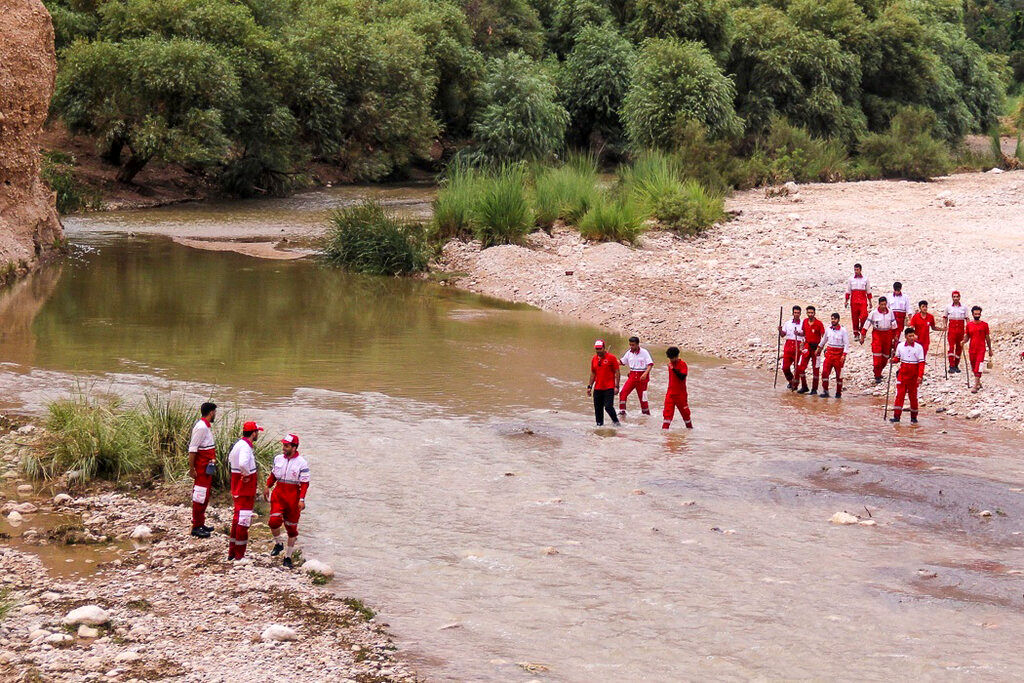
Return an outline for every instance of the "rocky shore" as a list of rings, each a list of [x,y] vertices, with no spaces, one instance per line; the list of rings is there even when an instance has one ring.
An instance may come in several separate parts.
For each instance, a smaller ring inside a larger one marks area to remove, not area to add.
[[[877,181],[856,183],[793,185],[772,193],[761,189],[738,193],[726,202],[734,218],[697,238],[684,239],[668,232],[648,232],[636,248],[616,243],[590,243],[569,229],[533,233],[524,246],[504,246],[481,250],[478,243],[450,242],[438,262],[453,284],[475,292],[532,305],[641,338],[648,343],[671,344],[774,372],[779,307],[814,304],[824,320],[837,310],[849,330],[849,312],[842,307],[845,284],[855,262],[861,262],[877,296],[890,293],[892,281],[900,280],[911,300],[927,299],[938,321],[953,289],[962,290],[966,305],[980,304],[992,328],[996,367],[984,376],[984,390],[976,395],[968,392],[966,373],[943,378],[942,333],[933,333],[927,378],[921,390],[922,410],[996,422],[1024,430],[1024,359],[1024,287],[1020,282],[1019,264],[1024,261],[1024,172],[955,175],[927,183]],[[872,382],[870,345],[854,346],[846,364],[847,396],[884,396],[885,388]],[[702,390],[700,377],[694,376],[695,391]]]
[[[134,681],[171,679],[185,681],[296,680],[313,681],[416,681],[417,675],[396,658],[393,641],[368,607],[324,584],[334,576],[329,566],[312,561],[290,572],[268,556],[270,534],[265,524],[254,524],[249,556],[236,564],[226,561],[226,539],[220,530],[229,522],[230,510],[217,509],[211,518],[218,531],[207,541],[188,536],[190,508],[159,502],[160,490],[150,491],[145,499],[110,486],[77,495],[58,486],[43,495],[38,485],[24,480],[17,469],[20,452],[36,443],[40,433],[29,426],[0,436],[4,472],[2,510],[6,525],[20,530],[18,544],[0,539],[0,605],[10,604],[8,615],[0,620],[0,681]],[[68,543],[121,547],[110,560],[97,564],[95,574],[63,579],[48,568],[33,546]]]

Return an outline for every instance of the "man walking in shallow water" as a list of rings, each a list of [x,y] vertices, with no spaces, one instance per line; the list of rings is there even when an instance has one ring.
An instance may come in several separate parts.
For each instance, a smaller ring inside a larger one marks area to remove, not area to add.
[[[590,380],[587,387],[588,396],[592,396],[594,405],[596,425],[601,428],[604,424],[604,414],[607,413],[616,427],[620,424],[615,410],[614,401],[619,389],[620,377],[620,361],[615,355],[607,353],[604,341],[600,339],[594,343],[595,354],[592,358]]]

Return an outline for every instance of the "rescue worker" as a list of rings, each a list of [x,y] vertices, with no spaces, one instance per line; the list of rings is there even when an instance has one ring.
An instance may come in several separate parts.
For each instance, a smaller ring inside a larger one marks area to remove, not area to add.
[[[217,405],[211,402],[204,402],[200,407],[200,418],[192,428],[188,452],[190,474],[194,480],[192,495],[192,526],[191,535],[200,538],[209,538],[214,528],[205,525],[205,514],[210,499],[213,476],[216,468],[215,438],[211,427],[215,420]]]
[[[973,320],[967,323],[965,330],[965,335],[969,342],[968,351],[971,367],[975,377],[975,384],[971,391],[976,394],[981,388],[982,367],[985,361],[985,352],[987,347],[990,360],[992,356],[992,350],[989,327],[988,323],[981,320],[982,308],[976,305],[971,308]]]
[[[918,302],[918,311],[911,317],[910,326],[914,328],[917,335],[917,342],[922,346],[925,356],[925,361],[920,366],[921,376],[923,378],[927,360],[927,356],[930,346],[930,331],[934,330],[938,331],[945,328],[937,328],[934,316],[928,312],[928,303],[925,299]]]
[[[875,384],[881,384],[883,371],[892,355],[897,339],[896,319],[893,313],[888,309],[887,298],[883,296],[878,298],[878,307],[870,313],[865,321],[865,328],[861,333],[860,343],[863,345],[867,337],[866,329],[870,326],[872,333],[872,345],[873,365]]]
[[[252,522],[255,497],[258,491],[257,470],[254,448],[254,444],[263,428],[253,421],[243,423],[242,436],[233,446],[229,455],[229,461],[231,472],[231,490],[234,506],[228,560],[238,560],[244,557],[248,540],[249,528]]]
[[[872,296],[869,279],[862,274],[862,267],[859,263],[854,265],[854,276],[849,279],[847,283],[845,299],[845,306],[851,309],[852,327],[855,341],[862,341],[861,332],[870,308]]]
[[[968,315],[967,308],[960,303],[961,296],[959,291],[952,291],[952,304],[947,307],[943,317],[944,325],[947,331],[948,355],[949,373],[959,373],[965,333],[966,322]]]
[[[796,372],[801,350],[801,346],[804,339],[803,325],[801,319],[801,306],[792,306],[792,319],[779,326],[778,330],[779,336],[785,339],[782,362],[784,375],[787,379],[789,391],[796,391],[798,382]]]
[[[593,397],[596,423],[598,427],[602,427],[604,423],[604,412],[609,415],[614,425],[620,425],[614,406],[615,397],[619,390],[620,378],[620,363],[618,358],[612,354],[607,353],[604,341],[599,339],[594,342],[595,354],[591,362],[591,371],[590,380],[587,387],[587,395]]]
[[[891,360],[891,364],[901,363],[897,372],[897,386],[896,395],[893,406],[893,417],[889,420],[894,423],[900,423],[905,398],[909,398],[910,410],[910,423],[918,423],[918,388],[921,372],[920,367],[925,361],[924,347],[916,341],[916,331],[912,328],[905,328],[905,341],[898,345]]]
[[[829,398],[829,379],[834,368],[836,376],[836,387],[835,398],[841,398],[843,381],[841,373],[849,350],[850,342],[848,333],[840,324],[840,313],[832,313],[831,318],[831,325],[826,330],[823,338],[824,352],[822,379],[822,390],[820,397]]]
[[[688,403],[686,380],[688,373],[688,366],[680,357],[680,350],[673,346],[667,349],[666,353],[668,360],[668,388],[664,399],[663,420],[663,430],[668,430],[674,417],[676,410],[678,410],[683,419],[687,429],[692,429],[691,415]]]
[[[804,340],[804,344],[797,370],[800,382],[798,393],[812,393],[816,396],[819,382],[819,357],[821,353],[820,343],[825,332],[825,326],[820,320],[816,319],[816,307],[807,305],[806,312],[807,316],[802,325]],[[806,378],[806,370],[809,363],[812,367],[812,387],[808,389]]]
[[[619,409],[620,417],[625,417],[628,396],[634,389],[637,393],[640,404],[642,414],[650,416],[650,411],[647,391],[649,382],[650,372],[654,365],[653,359],[648,351],[640,346],[639,337],[633,336],[628,339],[629,348],[619,361],[630,370],[619,396]]]
[[[298,535],[298,525],[301,513],[305,508],[305,498],[310,479],[310,470],[308,462],[299,452],[299,436],[289,433],[282,441],[282,453],[276,456],[263,495],[270,503],[271,509],[268,524],[276,541],[270,556],[276,556],[286,549],[281,537],[281,528],[283,524],[287,537],[287,548],[283,562],[284,567],[292,568],[295,542]]]
[[[897,323],[897,329],[902,330],[907,327],[906,322],[910,309],[910,303],[909,299],[902,291],[902,284],[896,281],[893,285],[893,293],[889,300],[889,307],[896,319]]]

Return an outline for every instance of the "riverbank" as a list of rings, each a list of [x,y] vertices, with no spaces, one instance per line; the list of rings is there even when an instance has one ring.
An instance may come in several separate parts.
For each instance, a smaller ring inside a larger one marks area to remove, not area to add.
[[[664,232],[647,232],[637,249],[614,243],[590,243],[568,229],[533,233],[524,246],[503,246],[482,250],[477,243],[450,242],[445,248],[438,268],[452,273],[454,285],[482,294],[533,305],[627,334],[637,334],[647,343],[674,344],[774,372],[779,306],[815,304],[823,318],[839,310],[848,329],[850,317],[843,307],[843,292],[854,262],[861,262],[877,296],[889,293],[892,281],[899,280],[912,300],[927,299],[939,321],[952,289],[961,290],[966,305],[981,305],[992,328],[996,367],[983,378],[985,389],[977,395],[968,393],[966,373],[943,378],[940,334],[933,337],[928,376],[921,390],[924,418],[937,411],[956,416],[1003,422],[1021,431],[1024,403],[1017,398],[1024,389],[1024,332],[1024,288],[1020,284],[1019,264],[1024,257],[1024,172],[952,175],[927,183],[882,181],[800,185],[784,196],[769,196],[763,189],[736,193],[726,203],[735,218],[692,240]],[[885,396],[885,385],[876,388],[871,379],[870,346],[855,346],[846,364],[847,395]]]
[[[209,541],[188,536],[190,508],[162,501],[183,499],[158,486],[144,494],[129,486],[91,488],[87,494],[69,496],[60,485],[43,495],[37,484],[29,484],[16,472],[20,453],[37,443],[39,431],[25,427],[0,436],[4,486],[3,516],[21,509],[19,547],[0,542],[0,587],[14,606],[0,624],[0,679],[89,681],[173,679],[191,681],[276,680],[299,677],[304,680],[415,681],[417,675],[395,657],[395,647],[386,629],[360,601],[340,595],[315,574],[286,570],[269,558],[270,536],[265,524],[254,524],[248,557],[234,564],[226,561],[224,526],[230,523],[230,509],[217,508],[209,518],[217,530]],[[114,544],[122,548],[115,559],[99,563],[94,574],[64,578],[31,550],[69,540],[69,533],[81,544]],[[99,617],[81,626],[71,612],[93,605]],[[65,523],[47,530],[41,520],[57,518]]]

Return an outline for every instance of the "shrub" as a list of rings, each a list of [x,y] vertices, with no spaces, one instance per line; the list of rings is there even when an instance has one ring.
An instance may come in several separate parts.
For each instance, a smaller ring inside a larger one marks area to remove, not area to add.
[[[711,53],[722,63],[727,58],[732,38],[733,29],[729,3],[717,0],[637,0],[632,29],[638,40],[646,38],[675,38],[703,43]]]
[[[746,188],[755,183],[747,177],[745,161],[737,155],[733,143],[725,140],[710,140],[705,129],[698,121],[682,121],[673,131],[673,140],[674,158],[678,164],[682,177],[699,179],[708,188],[723,193],[733,188]]]
[[[559,0],[556,4],[553,12],[550,42],[554,51],[560,58],[565,56],[573,48],[583,30],[587,28],[606,26],[611,28],[612,15],[608,5],[604,0]]]
[[[654,216],[664,226],[682,235],[696,235],[726,218],[723,195],[708,190],[696,179],[688,179],[682,184],[681,192],[663,197],[654,208]]]
[[[549,159],[562,147],[568,115],[565,109],[557,103],[554,83],[541,65],[534,62],[522,52],[513,52],[506,57],[492,60],[483,86],[486,103],[472,127],[479,160],[490,163],[502,163],[512,161]]]
[[[625,197],[614,199],[603,193],[581,219],[578,226],[581,235],[588,239],[604,241],[617,241],[635,243],[639,238],[645,227],[645,215],[633,198]]]
[[[428,257],[421,225],[399,221],[378,202],[369,201],[335,212],[331,218],[331,226],[320,252],[322,257],[330,264],[343,267],[353,272],[376,275],[400,275],[422,271],[427,267]]]
[[[474,45],[486,56],[500,56],[512,51],[521,51],[538,59],[544,50],[543,29],[536,11],[527,0],[461,0],[461,4],[474,35]]]
[[[623,195],[632,198],[646,214],[652,215],[657,207],[667,199],[679,195],[683,188],[681,166],[676,159],[667,153],[655,150],[642,153],[629,165],[619,169],[619,188]]]
[[[83,188],[74,177],[74,158],[70,155],[54,151],[46,151],[43,155],[40,173],[42,178],[56,195],[56,207],[59,213],[66,214],[83,209],[97,209],[101,207],[102,201],[99,193]]]
[[[773,184],[791,181],[804,182],[835,182],[844,179],[847,173],[847,153],[844,144],[838,140],[825,140],[813,137],[809,132],[782,119],[775,119],[764,139],[758,142],[747,167],[754,185]]]
[[[535,210],[536,225],[549,229],[557,219],[573,224],[577,223],[597,200],[600,193],[596,161],[593,156],[575,155],[565,165],[554,167],[540,167],[533,172],[533,203]]]
[[[476,237],[480,240],[484,248],[500,244],[517,244],[531,231],[534,221],[532,212],[525,191],[525,174],[520,166],[504,166],[487,175],[480,188],[478,198],[474,205],[473,217]]]
[[[431,227],[431,238],[435,240],[468,239],[474,237],[474,206],[480,191],[481,183],[481,173],[462,161],[457,160],[451,164],[441,180],[437,195],[433,203],[433,217]]]
[[[859,149],[860,172],[865,174],[875,171],[885,178],[906,178],[916,180],[926,180],[934,176],[947,174],[953,165],[944,143],[932,135],[936,121],[935,115],[926,109],[909,107],[902,109],[893,119],[888,132],[867,135],[861,142]]]
[[[623,105],[623,118],[627,134],[632,144],[639,148],[653,147],[668,148],[671,143],[671,131],[678,122],[689,119],[698,121],[705,126],[712,137],[723,137],[739,132],[740,122],[733,108],[735,90],[732,80],[724,75],[708,51],[699,43],[679,41],[675,39],[650,39],[643,44],[634,68],[630,86]]]

